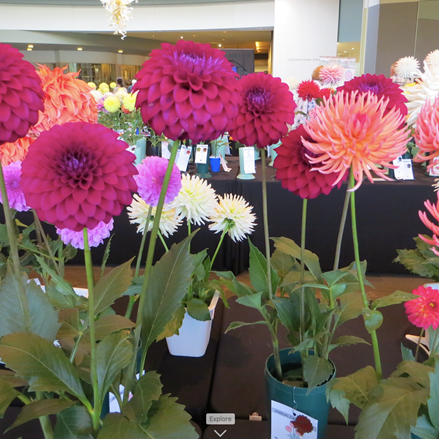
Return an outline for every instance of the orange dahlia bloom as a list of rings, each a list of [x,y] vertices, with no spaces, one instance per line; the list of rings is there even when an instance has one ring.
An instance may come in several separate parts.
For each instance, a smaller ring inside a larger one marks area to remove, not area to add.
[[[415,135],[416,143],[419,148],[419,152],[415,158],[415,162],[422,162],[430,160],[427,170],[437,164],[433,159],[439,156],[439,99],[437,96],[432,104],[428,99],[423,106],[417,119]]]
[[[355,92],[350,94],[340,92],[325,100],[325,105],[315,108],[314,113],[315,117],[310,119],[305,126],[306,130],[316,143],[303,140],[303,144],[317,157],[308,157],[311,164],[319,164],[318,171],[324,173],[339,173],[339,178],[334,182],[335,186],[351,166],[357,183],[353,190],[360,186],[365,173],[369,180],[373,182],[371,171],[385,179],[390,180],[385,174],[385,170],[378,167],[394,168],[391,162],[406,151],[406,144],[408,140],[407,130],[399,129],[404,118],[399,111],[393,109],[385,114],[388,99],[378,97],[371,93],[359,93]]]
[[[0,149],[1,165],[6,166],[13,162],[19,161],[23,161],[27,154],[29,146],[33,143],[35,139],[29,136],[25,136],[12,143],[5,143],[0,145]]]
[[[40,112],[38,123],[30,130],[29,135],[38,137],[41,132],[49,130],[53,125],[61,125],[70,122],[88,122],[93,123],[97,122],[97,105],[95,100],[91,93],[90,87],[82,80],[75,78],[80,72],[63,73],[67,67],[61,68],[56,67],[53,71],[44,65],[39,65],[39,71],[37,72],[42,81],[42,87],[45,94],[44,103],[44,112]]]

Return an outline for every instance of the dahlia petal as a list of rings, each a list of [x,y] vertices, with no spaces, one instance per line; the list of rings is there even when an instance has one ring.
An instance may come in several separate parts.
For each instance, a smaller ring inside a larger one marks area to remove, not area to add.
[[[0,102],[0,122],[6,122],[9,118],[11,114],[11,107],[3,102]]]
[[[198,109],[205,105],[206,101],[206,96],[201,92],[196,92],[191,90],[189,97],[190,104],[191,104],[193,108]]]
[[[190,92],[189,89],[185,88],[181,86],[177,86],[173,91],[173,95],[175,102],[183,102],[190,98],[189,97]]]
[[[212,113],[203,109],[197,109],[193,111],[194,120],[197,124],[202,125],[204,125],[210,118]]]
[[[160,82],[160,93],[162,94],[166,94],[172,91],[176,85],[175,80],[170,76],[163,76]]]
[[[177,112],[180,119],[186,119],[192,114],[193,108],[188,100],[184,102],[176,103],[175,107]]]
[[[66,205],[64,204],[66,203],[58,203],[56,206],[56,216],[62,221],[69,217],[70,213],[68,210]]]
[[[219,115],[222,111],[224,107],[220,100],[218,99],[207,99],[206,102],[205,107],[208,112],[212,115]]]

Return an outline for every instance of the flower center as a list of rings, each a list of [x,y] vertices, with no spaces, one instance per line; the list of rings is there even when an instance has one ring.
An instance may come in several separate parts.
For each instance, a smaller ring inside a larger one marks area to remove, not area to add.
[[[378,94],[379,93],[381,88],[379,84],[372,82],[368,83],[360,83],[358,86],[358,90],[362,92],[366,92],[370,91],[374,94]]]
[[[20,182],[17,180],[12,180],[9,185],[11,189],[16,190],[20,188]]]
[[[249,110],[253,111],[254,113],[258,114],[262,113],[265,109],[268,98],[268,95],[266,91],[263,87],[257,87],[252,89],[248,92],[246,100],[249,106]]]
[[[69,182],[71,186],[75,187],[79,185],[83,188],[87,188],[90,184],[93,176],[91,171],[94,167],[94,161],[89,151],[86,151],[81,148],[69,151],[60,159],[60,165],[62,177],[65,182]]]

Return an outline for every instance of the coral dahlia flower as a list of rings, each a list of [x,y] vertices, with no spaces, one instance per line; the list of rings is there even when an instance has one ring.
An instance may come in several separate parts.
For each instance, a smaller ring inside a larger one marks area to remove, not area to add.
[[[343,91],[351,93],[356,91],[365,93],[370,92],[379,98],[384,97],[389,99],[387,106],[387,111],[395,107],[406,117],[408,111],[405,103],[409,101],[404,95],[402,90],[399,85],[393,82],[390,78],[387,78],[383,75],[365,74],[354,78],[349,81],[345,82],[343,86],[338,87],[337,91]]]
[[[313,116],[304,127],[316,143],[303,140],[304,145],[317,156],[308,158],[311,164],[319,165],[319,172],[326,173],[338,172],[339,176],[334,184],[338,183],[344,176],[344,171],[352,167],[357,184],[353,189],[357,189],[361,185],[364,174],[373,183],[371,171],[383,178],[389,180],[385,174],[385,170],[378,167],[378,165],[390,168],[394,167],[391,162],[406,151],[406,144],[408,140],[407,132],[399,128],[403,120],[401,113],[393,107],[386,115],[387,99],[379,98],[370,92],[366,93],[350,93],[340,92],[325,101],[325,105],[314,109]]]
[[[239,91],[239,83],[236,79],[237,75],[232,69],[232,65],[225,57],[223,52],[208,45],[181,40],[174,45],[162,43],[162,48],[153,50],[148,60],[143,64],[143,68],[136,76],[137,81],[132,92],[139,91],[135,106],[141,110],[143,121],[153,129],[158,135],[163,133],[172,140],[190,139],[195,142],[217,138],[224,134],[238,114]]]
[[[67,67],[61,68],[56,67],[53,71],[44,65],[39,65],[39,69],[38,74],[42,81],[42,86],[45,95],[44,100],[44,111],[40,112],[38,123],[31,130],[29,134],[35,137],[39,136],[41,132],[49,130],[53,125],[60,125],[71,122],[89,122],[93,123],[97,122],[97,106],[94,97],[92,96],[90,87],[82,80],[75,78],[79,72],[63,73]]]
[[[230,135],[236,140],[246,145],[251,146],[255,145],[259,148],[263,148],[269,145],[278,143],[280,139],[288,133],[288,124],[292,125],[294,121],[296,105],[293,95],[289,90],[288,85],[282,82],[280,78],[275,78],[269,74],[261,72],[247,75],[242,77],[239,81],[242,88],[241,93],[242,101],[236,123],[234,128],[229,131]]]
[[[310,162],[308,156],[315,156],[302,144],[302,138],[312,143],[313,140],[306,131],[302,124],[296,130],[290,131],[288,135],[282,139],[282,144],[276,150],[277,155],[274,162],[274,166],[277,170],[276,174],[276,178],[281,181],[283,187],[296,194],[302,198],[311,199],[315,198],[322,193],[328,195],[332,189],[335,182],[339,178],[339,173],[329,174],[323,174],[319,172],[312,171],[315,167]],[[342,180],[339,180],[338,187],[342,185]],[[348,176],[345,171],[345,178]]]
[[[410,322],[416,326],[425,329],[431,328],[434,330],[438,328],[439,324],[439,290],[428,287],[421,286],[414,290],[413,289],[413,294],[420,296],[416,299],[405,302],[406,313]]]
[[[300,98],[304,100],[310,101],[321,97],[320,88],[315,82],[311,80],[306,80],[308,81],[302,81],[299,85],[297,89],[297,93]]]
[[[130,205],[132,198],[131,192],[136,191],[137,186],[132,175],[138,174],[133,162],[136,156],[126,150],[128,144],[118,139],[118,134],[102,125],[80,122],[54,126],[48,131],[42,133],[30,147],[27,156],[22,165],[22,178],[21,183],[27,203],[34,209],[42,220],[52,223],[60,229],[67,228],[77,232],[84,228],[93,229],[102,221],[108,224],[113,216],[120,214],[124,205]]]
[[[2,166],[6,166],[13,162],[19,161],[23,161],[27,154],[28,149],[30,145],[34,142],[34,138],[29,136],[25,136],[17,140],[13,143],[3,143],[0,147],[0,158]]]
[[[432,239],[420,234],[419,237],[424,241],[429,244],[433,246],[431,249],[435,254],[439,256],[439,251],[435,248],[439,246],[439,226],[432,223],[428,218],[426,212],[419,211],[419,217],[426,227],[430,229],[433,233],[433,237]],[[437,193],[438,199],[435,206],[428,200],[424,202],[424,204],[428,211],[439,224],[439,193]]]
[[[38,122],[38,112],[43,110],[43,103],[44,93],[41,87],[41,81],[36,72],[34,67],[28,62],[22,59],[23,55],[16,49],[7,44],[0,43],[0,145],[7,142],[11,143],[24,136],[28,133],[30,127]]]
[[[422,107],[417,121],[415,133],[416,144],[419,148],[418,154],[415,158],[415,161],[422,162],[429,160],[430,162],[427,168],[431,168],[436,164],[433,159],[439,156],[439,99],[437,96],[432,104],[428,99]]]

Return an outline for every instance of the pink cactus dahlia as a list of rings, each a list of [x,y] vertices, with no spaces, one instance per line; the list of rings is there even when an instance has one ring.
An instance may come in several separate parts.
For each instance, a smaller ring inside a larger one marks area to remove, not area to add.
[[[23,55],[16,49],[7,44],[0,43],[0,145],[7,142],[14,142],[18,139],[25,136],[31,126],[37,123],[38,119],[38,111],[43,110],[43,101],[44,93],[41,87],[41,81],[36,72],[34,67],[28,62],[22,59]]]
[[[27,203],[34,209],[42,220],[55,224],[58,228],[79,231],[84,228],[93,229],[102,221],[108,224],[113,216],[121,213],[123,206],[131,204],[132,194],[137,188],[133,175],[138,174],[133,162],[136,156],[126,150],[127,144],[117,138],[117,133],[99,124],[90,124],[82,122],[54,126],[48,131],[43,132],[30,147],[27,156],[22,165],[22,178],[21,183]]]
[[[436,97],[433,103],[427,100],[422,107],[419,115],[417,121],[415,135],[416,143],[419,148],[419,151],[414,161],[421,162],[429,160],[431,161],[427,168],[432,168],[435,164],[433,159],[439,156],[439,97]]]
[[[439,250],[435,247],[439,247],[439,226],[432,223],[428,218],[426,212],[419,211],[419,217],[426,227],[430,229],[433,233],[432,239],[420,234],[419,237],[424,241],[429,244],[433,246],[431,249],[435,254],[439,256]],[[437,193],[438,199],[435,206],[428,200],[424,202],[424,204],[428,211],[439,224],[439,193]]]
[[[304,144],[316,157],[308,157],[311,164],[319,165],[319,172],[326,173],[338,172],[339,176],[334,185],[339,182],[348,168],[352,167],[357,184],[354,189],[358,188],[362,182],[364,174],[373,183],[371,171],[385,179],[389,179],[385,174],[385,170],[377,166],[393,168],[391,162],[406,151],[406,144],[408,140],[407,132],[399,128],[403,119],[401,113],[394,108],[386,114],[387,99],[377,97],[371,93],[350,93],[340,92],[325,101],[325,105],[314,109],[313,112],[315,117],[311,118],[305,126],[306,131],[314,139],[315,143],[304,140]]]
[[[260,149],[272,144],[278,143],[281,138],[287,134],[288,130],[287,124],[293,124],[295,115],[296,104],[287,84],[283,83],[280,78],[275,78],[271,75],[261,72],[247,75],[242,77],[240,81],[242,89],[241,92],[242,102],[235,127],[229,131],[233,139],[249,146],[255,145]]]
[[[416,326],[425,329],[431,328],[434,330],[439,327],[439,290],[428,287],[421,286],[414,290],[413,289],[413,294],[421,296],[415,299],[405,302],[406,313],[410,322]]]
[[[172,140],[190,139],[195,142],[217,138],[227,130],[238,113],[239,93],[238,95],[239,83],[236,79],[237,75],[232,69],[232,65],[218,49],[213,49],[210,45],[181,40],[174,45],[163,43],[161,48],[152,51],[149,59],[144,63],[141,71],[136,75],[137,81],[132,92],[139,91],[135,106],[140,109],[144,121],[158,134],[162,133]]]

